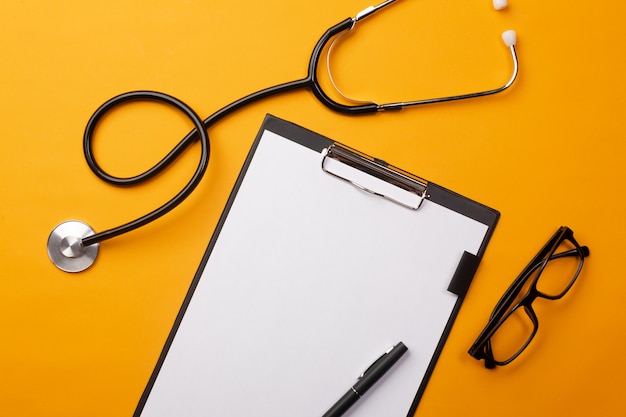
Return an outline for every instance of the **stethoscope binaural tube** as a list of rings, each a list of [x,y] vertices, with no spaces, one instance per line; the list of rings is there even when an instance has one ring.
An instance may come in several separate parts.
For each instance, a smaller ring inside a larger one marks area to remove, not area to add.
[[[482,92],[439,98],[381,105],[371,102],[348,105],[340,103],[331,98],[322,88],[319,82],[317,73],[322,53],[330,40],[342,33],[353,29],[358,22],[396,1],[388,0],[379,5],[370,7],[357,14],[356,18],[348,18],[328,29],[319,40],[312,51],[306,78],[270,87],[244,97],[220,109],[203,121],[192,108],[173,96],[154,91],[133,91],[121,94],[108,100],[97,109],[88,121],[83,138],[83,145],[85,158],[91,170],[97,177],[110,184],[118,186],[133,186],[152,178],[173,163],[186,148],[197,141],[201,142],[201,155],[195,173],[183,189],[162,206],[139,218],[112,229],[97,233],[89,226],[79,221],[74,220],[62,223],[53,230],[48,239],[48,254],[53,263],[60,269],[67,272],[79,272],[91,267],[97,256],[100,242],[129,232],[145,225],[165,215],[185,200],[195,189],[205,174],[210,157],[210,143],[207,131],[213,124],[245,106],[265,98],[295,90],[310,89],[318,100],[333,111],[350,115],[373,113],[426,104],[465,99],[493,94],[503,91],[512,84],[517,76],[518,63],[514,45],[509,45],[514,63],[514,72],[508,83],[499,88]],[[145,172],[135,176],[126,178],[118,177],[108,174],[96,161],[93,151],[93,141],[98,124],[107,113],[124,104],[134,101],[154,101],[169,105],[181,112],[194,124],[194,129],[190,132],[159,162]]]

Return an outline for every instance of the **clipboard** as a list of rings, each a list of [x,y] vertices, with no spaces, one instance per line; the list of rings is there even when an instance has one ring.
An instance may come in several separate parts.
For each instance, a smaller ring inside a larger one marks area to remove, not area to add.
[[[251,149],[152,374],[135,411],[134,417],[197,416],[241,417],[254,415],[268,417],[321,416],[380,354],[401,340],[409,349],[393,369],[344,415],[362,417],[413,416],[498,220],[499,212],[285,120],[268,115]]]

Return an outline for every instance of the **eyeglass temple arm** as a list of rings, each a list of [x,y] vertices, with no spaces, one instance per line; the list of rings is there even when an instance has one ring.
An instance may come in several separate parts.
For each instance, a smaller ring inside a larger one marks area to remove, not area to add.
[[[518,75],[519,70],[519,66],[517,54],[514,44],[510,44],[509,48],[513,65],[513,69],[511,77],[505,84],[498,88],[477,92],[458,95],[447,96],[436,98],[417,100],[413,101],[384,104],[378,106],[378,111],[385,111],[400,110],[409,107],[454,101],[462,100],[486,96],[496,94],[502,92],[510,87],[515,81]]]
[[[553,254],[550,258],[550,260],[566,257],[571,256],[575,256],[579,254],[578,249],[572,249],[567,251],[555,254]],[[588,247],[586,246],[582,246],[580,247],[583,258],[589,256],[590,252]]]

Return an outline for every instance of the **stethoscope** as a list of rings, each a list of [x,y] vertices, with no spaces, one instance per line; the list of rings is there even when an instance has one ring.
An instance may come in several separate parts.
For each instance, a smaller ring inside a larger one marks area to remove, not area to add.
[[[63,222],[53,230],[49,237],[47,246],[49,257],[58,268],[67,272],[80,272],[90,267],[96,259],[101,242],[137,229],[161,217],[176,207],[192,193],[201,180],[207,168],[210,154],[210,145],[207,129],[226,116],[249,104],[271,96],[299,89],[309,89],[321,103],[336,112],[352,115],[398,110],[409,107],[467,99],[491,95],[504,91],[512,85],[518,75],[518,61],[515,48],[516,38],[514,30],[503,32],[503,41],[509,47],[514,66],[512,75],[506,84],[494,89],[472,93],[411,101],[384,104],[356,101],[349,105],[339,103],[326,94],[318,80],[317,70],[321,55],[330,40],[335,39],[328,49],[329,55],[335,42],[355,27],[357,23],[397,0],[388,0],[376,6],[371,6],[357,14],[355,18],[349,18],[329,28],[319,40],[313,50],[309,64],[307,78],[282,84],[262,90],[244,97],[222,108],[203,121],[193,109],[175,97],[160,92],[150,91],[134,91],[121,94],[108,100],[95,111],[88,122],[84,133],[83,144],[86,161],[96,176],[108,183],[118,186],[129,186],[138,184],[150,179],[168,167],[188,146],[197,141],[201,142],[201,155],[196,171],[188,183],[169,201],[153,211],[135,220],[112,229],[97,233],[85,223],[74,220]],[[118,106],[133,101],[159,102],[171,106],[183,113],[194,124],[194,129],[188,134],[159,162],[144,173],[131,177],[124,178],[112,176],[102,169],[94,157],[93,148],[93,138],[95,130],[103,117]],[[506,0],[494,0],[494,8],[500,9],[506,6]],[[329,71],[333,86],[343,95],[338,89]]]

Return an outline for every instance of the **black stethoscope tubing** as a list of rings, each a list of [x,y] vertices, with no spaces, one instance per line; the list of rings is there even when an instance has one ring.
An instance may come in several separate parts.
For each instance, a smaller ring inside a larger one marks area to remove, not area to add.
[[[121,94],[110,99],[99,107],[93,114],[87,124],[83,140],[84,155],[89,167],[96,176],[107,183],[118,186],[132,186],[145,182],[160,173],[176,160],[187,147],[199,140],[201,144],[201,156],[195,173],[184,188],[167,202],[155,210],[137,219],[117,227],[82,238],[82,246],[89,246],[126,233],[141,227],[165,215],[185,200],[195,189],[205,174],[210,157],[210,142],[207,130],[218,121],[245,106],[271,96],[299,89],[310,89],[317,99],[333,111],[348,114],[376,113],[380,108],[377,104],[371,103],[351,106],[340,104],[328,96],[321,87],[317,75],[317,69],[323,49],[330,39],[343,31],[351,29],[355,22],[353,18],[348,18],[327,30],[317,43],[312,53],[306,78],[270,87],[244,97],[220,109],[203,121],[193,109],[179,99],[161,92],[151,91],[133,91]],[[171,106],[179,110],[193,122],[194,128],[160,161],[146,171],[133,177],[117,177],[109,174],[97,163],[93,150],[94,133],[99,123],[104,116],[118,106],[133,101],[145,101],[160,102]]]
[[[81,246],[86,247],[137,229],[161,217],[176,207],[193,192],[205,174],[210,156],[210,143],[207,130],[218,121],[245,106],[265,98],[294,90],[309,89],[320,102],[335,112],[352,115],[394,110],[398,110],[408,107],[474,98],[499,93],[510,87],[516,79],[518,72],[518,62],[515,47],[515,31],[508,31],[503,34],[503,38],[510,50],[514,67],[512,75],[506,84],[498,88],[472,93],[388,104],[364,103],[349,105],[339,103],[326,94],[319,83],[317,71],[321,55],[325,47],[331,39],[342,32],[351,30],[358,21],[391,4],[396,0],[388,0],[378,6],[367,8],[355,18],[348,18],[328,29],[318,41],[310,57],[307,77],[267,88],[241,98],[220,109],[204,120],[199,117],[193,109],[175,97],[155,91],[131,91],[114,97],[103,104],[94,112],[87,124],[84,135],[83,144],[85,158],[92,172],[103,181],[116,186],[132,186],[149,180],[169,166],[192,144],[199,140],[202,148],[200,160],[193,176],[184,188],[167,202],[155,210],[135,220],[117,227],[82,238]],[[97,163],[93,150],[93,137],[98,124],[107,113],[118,106],[131,101],[156,101],[172,106],[182,112],[193,122],[194,128],[160,161],[151,168],[136,176],[123,178],[110,175]]]

